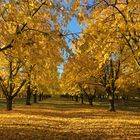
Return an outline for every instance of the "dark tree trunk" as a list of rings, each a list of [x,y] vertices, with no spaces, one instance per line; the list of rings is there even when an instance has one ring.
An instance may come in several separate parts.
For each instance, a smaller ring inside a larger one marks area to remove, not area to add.
[[[42,100],[44,100],[44,95],[42,95]]]
[[[13,99],[11,98],[7,98],[7,109],[8,111],[12,110],[12,103]]]
[[[31,93],[30,84],[29,86],[28,84],[27,89],[26,101],[26,105],[31,105]]]
[[[115,112],[115,103],[114,92],[111,98],[112,99],[109,99],[110,106],[109,111]]]
[[[43,95],[43,100],[45,100],[45,95]]]
[[[78,96],[76,94],[75,99],[75,101],[78,102]]]
[[[82,93],[81,98],[81,104],[84,104],[84,98]]]
[[[26,101],[26,105],[31,105],[31,93],[27,93]]]
[[[93,106],[93,99],[92,98],[88,98],[89,102],[89,105]]]
[[[101,95],[98,95],[98,100],[101,101],[102,99]]]
[[[33,94],[34,99],[34,103],[37,103],[37,94],[35,94],[37,93]]]
[[[88,95],[87,93],[88,101],[90,106],[93,106],[93,99],[97,96],[90,94]]]
[[[42,94],[39,94],[39,99],[37,100],[42,101]]]
[[[73,102],[74,100],[73,96],[72,95],[71,98]]]

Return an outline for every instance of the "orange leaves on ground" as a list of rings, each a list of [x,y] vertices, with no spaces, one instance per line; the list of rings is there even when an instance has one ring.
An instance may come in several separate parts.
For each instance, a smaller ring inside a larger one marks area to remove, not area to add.
[[[83,106],[76,104],[71,101],[59,99],[53,99],[36,104],[31,107],[17,107],[13,112],[0,111],[0,139],[4,139],[6,135],[6,140],[17,139],[17,140],[22,138],[32,140],[45,139],[49,140],[54,139],[61,140],[65,138],[69,140],[85,140],[85,139],[89,140],[99,138],[111,140],[116,139],[140,139],[140,133],[139,131],[140,127],[140,117],[139,112],[123,111],[118,111],[114,113],[108,112],[105,108],[97,106],[92,108],[91,107]]]

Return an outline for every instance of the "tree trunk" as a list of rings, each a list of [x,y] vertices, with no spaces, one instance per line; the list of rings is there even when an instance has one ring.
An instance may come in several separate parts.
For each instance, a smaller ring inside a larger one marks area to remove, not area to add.
[[[109,111],[115,112],[115,103],[114,92],[113,94],[109,100],[110,106]]]
[[[35,94],[37,93],[33,94],[34,99],[34,103],[37,103],[37,94]]]
[[[74,101],[73,95],[72,97],[71,95],[72,101]]]
[[[89,102],[89,105],[93,106],[93,99],[92,98],[88,98]]]
[[[27,93],[26,101],[26,105],[31,105],[31,93]]]
[[[12,103],[13,99],[11,98],[7,98],[7,109],[8,111],[12,110]]]
[[[42,101],[42,94],[39,94],[39,99],[37,100]]]
[[[44,95],[42,95],[42,100],[44,100]]]
[[[78,102],[78,96],[76,94],[75,99],[75,101]]]
[[[31,85],[27,86],[27,92],[26,101],[26,105],[31,105],[30,101],[31,103],[31,91],[30,86]]]
[[[81,97],[81,104],[84,104],[84,98],[82,94]]]

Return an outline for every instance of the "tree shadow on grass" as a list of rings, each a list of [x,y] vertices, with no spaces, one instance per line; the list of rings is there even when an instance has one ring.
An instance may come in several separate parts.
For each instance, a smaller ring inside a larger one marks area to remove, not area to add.
[[[6,127],[0,128],[0,139],[3,140],[108,140],[109,138],[107,134],[103,132],[96,132],[90,133],[82,132],[79,133],[71,131],[64,132],[64,131],[59,132],[61,131],[50,130],[46,128],[41,129],[35,128],[19,128],[13,127],[11,128]],[[6,130],[8,131],[5,131]]]

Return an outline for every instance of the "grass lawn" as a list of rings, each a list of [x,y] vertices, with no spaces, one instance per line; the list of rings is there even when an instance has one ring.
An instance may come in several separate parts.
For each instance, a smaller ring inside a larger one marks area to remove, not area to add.
[[[129,108],[127,105],[125,110],[119,106],[118,107],[119,109],[115,112],[111,112],[107,111],[107,106],[101,106],[97,105],[90,107],[87,105],[79,105],[81,104],[66,99],[58,98],[51,98],[44,101],[38,103],[31,106],[25,106],[22,102],[21,104],[15,103],[13,107],[13,111],[6,111],[1,102],[0,109],[0,140],[95,140],[140,140],[140,108]]]

